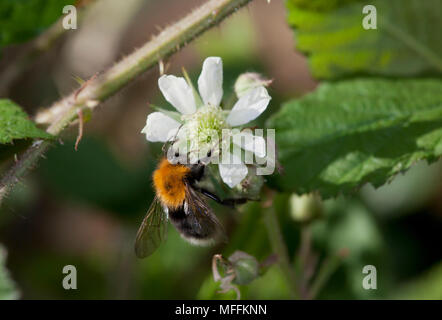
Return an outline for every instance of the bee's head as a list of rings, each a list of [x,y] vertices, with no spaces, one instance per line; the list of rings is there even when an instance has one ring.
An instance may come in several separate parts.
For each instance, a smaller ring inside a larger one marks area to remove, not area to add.
[[[188,162],[187,155],[185,154],[180,153],[178,149],[173,148],[173,146],[170,146],[165,153],[165,156],[171,164],[179,164],[186,165]]]
[[[188,167],[190,168],[190,173],[189,175],[192,180],[196,181],[200,181],[204,175],[205,167],[205,165],[201,162],[197,162],[199,163],[189,165]]]
[[[196,165],[206,165],[210,163],[214,152],[210,149],[206,151],[195,150],[191,151],[184,151],[179,148],[174,146],[175,145],[170,145],[165,152],[165,156],[171,164],[179,164],[188,166],[190,168]]]

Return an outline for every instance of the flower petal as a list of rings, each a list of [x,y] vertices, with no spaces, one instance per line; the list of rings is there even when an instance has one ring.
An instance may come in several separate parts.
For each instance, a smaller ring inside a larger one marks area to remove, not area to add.
[[[158,84],[161,91],[166,100],[174,106],[180,113],[185,114],[193,114],[196,110],[195,100],[192,88],[189,86],[184,78],[171,75],[162,75],[158,80]]]
[[[152,142],[165,142],[172,138],[176,134],[176,130],[182,125],[173,119],[160,112],[154,112],[149,114],[147,118],[145,127],[143,128],[141,132],[146,134],[146,139]]]
[[[223,82],[223,70],[222,59],[219,57],[207,57],[204,62],[201,73],[198,80],[198,88],[201,96],[205,105],[210,104],[214,106],[219,106],[223,95],[223,90],[222,86]]]
[[[248,173],[248,169],[246,165],[242,163],[240,158],[233,154],[229,153],[229,158],[233,155],[233,161],[229,164],[223,164],[222,161],[219,165],[219,171],[222,179],[224,183],[226,183],[231,189],[237,185],[246,177]]]
[[[229,114],[227,118],[227,123],[232,126],[236,126],[244,124],[249,122],[257,118],[266,108],[271,98],[264,87],[259,87],[249,91],[240,98],[236,103]]]
[[[233,143],[237,144],[238,145],[243,149],[247,151],[255,153],[256,156],[261,158],[266,156],[266,143],[264,138],[260,136],[253,135],[252,133],[242,131],[244,132],[240,132],[233,135]],[[243,140],[241,137],[242,135],[244,138]]]

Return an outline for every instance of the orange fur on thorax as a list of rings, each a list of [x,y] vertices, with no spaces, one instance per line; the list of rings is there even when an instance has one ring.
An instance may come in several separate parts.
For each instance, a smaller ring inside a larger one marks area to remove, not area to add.
[[[185,197],[185,189],[184,178],[189,173],[190,169],[182,165],[176,165],[172,164],[165,158],[160,161],[160,162],[153,175],[153,181],[156,193],[163,205],[173,208],[178,208],[183,204]]]

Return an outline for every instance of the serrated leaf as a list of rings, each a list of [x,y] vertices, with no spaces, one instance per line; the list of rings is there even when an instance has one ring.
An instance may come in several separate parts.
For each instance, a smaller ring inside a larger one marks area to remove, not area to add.
[[[25,41],[37,35],[63,15],[62,9],[65,5],[74,4],[75,0],[2,0],[0,3],[0,47],[14,43]]]
[[[269,119],[267,127],[276,129],[276,141],[279,153],[279,158],[284,170],[284,174],[275,176],[275,183],[284,190],[303,193],[319,190],[324,198],[347,192],[369,181],[375,186],[382,185],[399,172],[403,172],[418,160],[425,159],[431,161],[442,155],[442,80],[433,79],[403,80],[368,79],[357,80],[322,84],[312,93],[298,100],[291,101],[282,106],[281,110]]]
[[[29,119],[27,115],[18,105],[7,99],[0,99],[0,144],[10,143],[16,139],[41,138],[48,139],[53,137],[44,131],[36,127],[36,125]]]
[[[288,0],[287,4],[289,24],[295,28],[297,48],[302,51],[309,54],[309,64],[314,76],[318,78],[329,79],[358,74],[367,74],[397,76],[409,76],[424,73],[442,73],[442,43],[438,30],[442,30],[442,2],[438,0],[363,0],[309,0]],[[362,24],[363,18],[368,14],[363,14],[362,10],[365,5],[372,5],[376,7],[377,19],[377,29],[364,29]]]
[[[6,254],[6,250],[2,247],[4,246],[0,246],[0,300],[9,300],[18,299],[19,295],[19,294],[15,286],[15,285],[10,277],[9,273],[5,266]]]

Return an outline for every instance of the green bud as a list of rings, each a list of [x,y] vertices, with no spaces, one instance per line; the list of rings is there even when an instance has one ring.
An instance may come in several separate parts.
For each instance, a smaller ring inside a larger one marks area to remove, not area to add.
[[[270,85],[272,81],[273,80],[266,79],[261,75],[257,73],[252,72],[248,72],[240,75],[237,79],[234,86],[234,89],[237,96],[239,98],[245,94],[248,91],[255,88],[262,86],[266,87]]]
[[[290,200],[289,198],[291,215],[295,221],[304,223],[309,222],[318,217],[322,214],[322,201],[320,197],[317,193],[311,193],[307,194],[299,195],[295,194],[291,195]]]
[[[259,273],[259,264],[256,258],[244,252],[240,251],[236,251],[227,259],[232,263],[232,267],[234,271],[235,275],[233,282],[240,285],[244,285],[249,283],[258,277]]]

